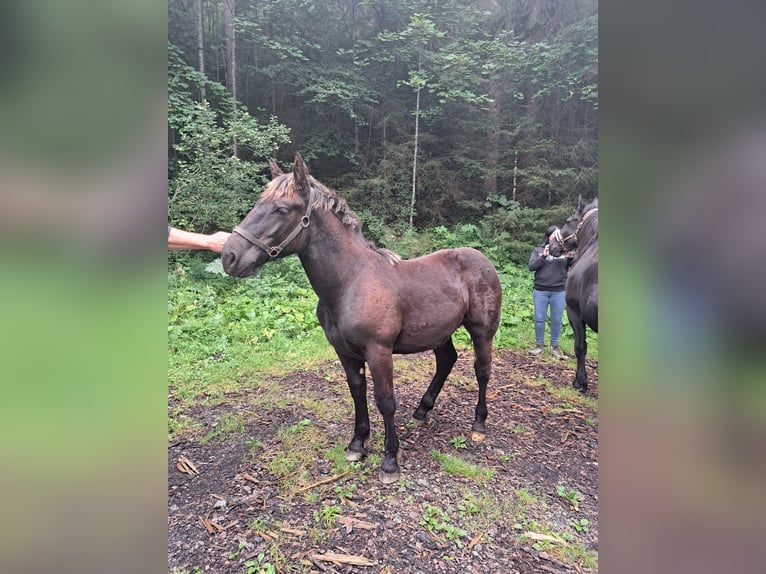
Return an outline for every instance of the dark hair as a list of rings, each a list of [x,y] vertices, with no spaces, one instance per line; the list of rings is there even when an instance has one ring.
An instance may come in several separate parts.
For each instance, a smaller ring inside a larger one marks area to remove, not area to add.
[[[545,234],[543,246],[549,243],[549,238],[552,233],[558,229],[558,227],[554,225],[552,225],[547,228]]]

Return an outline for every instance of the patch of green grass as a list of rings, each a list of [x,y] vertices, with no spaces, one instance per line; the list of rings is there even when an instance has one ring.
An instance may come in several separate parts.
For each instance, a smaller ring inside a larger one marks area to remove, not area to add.
[[[325,458],[332,464],[333,472],[335,474],[339,474],[350,468],[351,464],[346,459],[346,448],[345,444],[339,442],[328,448],[325,448],[322,452]]]
[[[257,533],[261,533],[265,532],[270,529],[271,524],[269,519],[263,516],[258,516],[252,520],[249,525],[252,530]]]
[[[219,398],[229,392],[252,386],[252,380],[290,370],[311,367],[317,362],[334,358],[334,352],[326,340],[314,312],[317,300],[297,259],[291,258],[280,263],[266,266],[258,276],[243,281],[199,270],[199,262],[176,263],[168,272],[168,378],[178,400],[191,401],[200,396]]]
[[[546,381],[546,390],[555,398],[561,401],[562,405],[567,404],[571,410],[578,406],[597,411],[598,407],[598,402],[596,398],[592,396],[583,394],[576,390],[569,383],[565,386],[558,386]]]
[[[523,505],[527,507],[532,506],[540,506],[542,503],[542,499],[534,494],[530,493],[528,489],[523,487],[515,490],[515,494],[519,502]]]
[[[176,440],[182,436],[193,436],[199,434],[204,430],[204,426],[198,422],[185,415],[178,415],[174,416],[170,415],[168,419],[168,441]]]
[[[221,441],[231,437],[240,436],[245,433],[245,423],[247,415],[244,413],[234,414],[236,413],[226,413],[217,419],[212,428],[206,435],[200,438],[200,443],[204,445],[214,439]]]
[[[323,504],[321,508],[313,512],[313,517],[315,524],[319,525],[325,528],[332,528],[336,524],[337,520],[341,515],[341,511],[340,506]]]
[[[598,553],[588,550],[580,543],[569,543],[568,545],[558,548],[553,554],[561,559],[562,562],[570,564],[576,564],[583,568],[596,569],[598,565]]]
[[[490,468],[484,467],[470,463],[459,457],[454,455],[442,453],[436,450],[432,450],[431,455],[436,461],[440,463],[441,467],[446,473],[472,479],[482,482],[490,480],[494,477],[495,471]]]
[[[545,524],[534,520],[528,520],[521,524],[515,524],[514,527],[518,530],[525,530],[553,537],[559,541],[547,540],[536,540],[522,534],[521,539],[531,541],[531,546],[539,551],[545,551],[563,563],[591,569],[597,567],[597,553],[589,551],[580,543],[575,541],[573,536],[568,533],[559,533]]]
[[[264,468],[279,481],[282,487],[282,495],[289,498],[310,476],[310,471],[314,468],[316,461],[327,448],[325,442],[327,438],[324,432],[319,429],[308,419],[303,419],[293,424],[280,428],[276,435],[280,443],[278,448],[271,451],[270,457]]]

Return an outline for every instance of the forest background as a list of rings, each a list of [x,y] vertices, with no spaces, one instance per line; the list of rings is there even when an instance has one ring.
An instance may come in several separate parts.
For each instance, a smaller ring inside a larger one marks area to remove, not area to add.
[[[496,344],[521,347],[532,342],[531,274],[525,269],[532,247],[541,243],[546,226],[563,223],[581,196],[587,200],[597,195],[598,43],[597,2],[536,0],[454,1],[396,0],[170,0],[168,35],[168,190],[169,224],[202,233],[233,228],[253,205],[268,178],[267,158],[274,157],[287,172],[296,151],[301,153],[316,178],[341,194],[363,222],[365,236],[407,258],[445,247],[472,246],[484,252],[499,270],[504,289],[503,321]],[[306,352],[315,356],[317,346],[328,349],[312,311],[316,300],[295,257],[266,267],[258,277],[241,282],[215,273],[221,269],[208,253],[173,253],[168,257],[170,382],[227,378],[210,374],[210,358],[242,369],[251,366],[253,345],[269,340],[269,353],[302,352],[295,340],[310,338]],[[562,348],[571,347],[568,324],[562,338]]]

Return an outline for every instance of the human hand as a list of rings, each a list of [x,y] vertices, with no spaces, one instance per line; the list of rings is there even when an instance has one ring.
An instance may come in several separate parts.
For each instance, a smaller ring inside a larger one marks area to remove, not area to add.
[[[226,241],[232,233],[220,231],[215,233],[208,236],[206,248],[220,254]]]
[[[575,253],[574,251],[567,251],[565,254],[565,255],[567,258],[571,258],[574,257]]]
[[[543,257],[547,257],[549,254],[549,245],[546,244],[544,247],[543,254],[542,252]]]

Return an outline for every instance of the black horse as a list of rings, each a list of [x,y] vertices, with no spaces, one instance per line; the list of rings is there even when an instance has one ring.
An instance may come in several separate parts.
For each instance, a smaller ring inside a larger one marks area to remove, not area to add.
[[[559,256],[564,251],[576,250],[576,256],[567,278],[566,287],[566,306],[568,318],[574,333],[577,368],[573,385],[576,389],[586,392],[588,385],[585,364],[587,346],[585,329],[586,325],[598,334],[598,198],[585,206],[579,197],[577,211],[568,219],[563,227],[554,234],[554,239],[551,243],[550,251],[553,256]]]
[[[472,438],[480,442],[486,436],[486,391],[490,373],[494,335],[499,325],[502,299],[501,286],[496,270],[485,256],[471,248],[447,249],[406,261],[387,250],[378,248],[361,235],[361,224],[342,198],[311,176],[300,155],[296,155],[292,174],[283,174],[274,161],[270,162],[273,178],[255,205],[227,241],[221,254],[225,272],[244,278],[270,260],[296,253],[318,298],[317,316],[329,342],[333,345],[346,374],[355,407],[355,430],[346,452],[347,461],[361,460],[370,431],[366,392],[365,363],[372,374],[375,402],[384,419],[385,447],[381,478],[384,483],[394,482],[399,477],[399,441],[394,423],[393,353],[413,353],[432,349],[436,357],[436,372],[412,417],[419,422],[424,422],[458,356],[450,337],[462,324],[470,333],[475,353],[474,368],[479,388]]]

